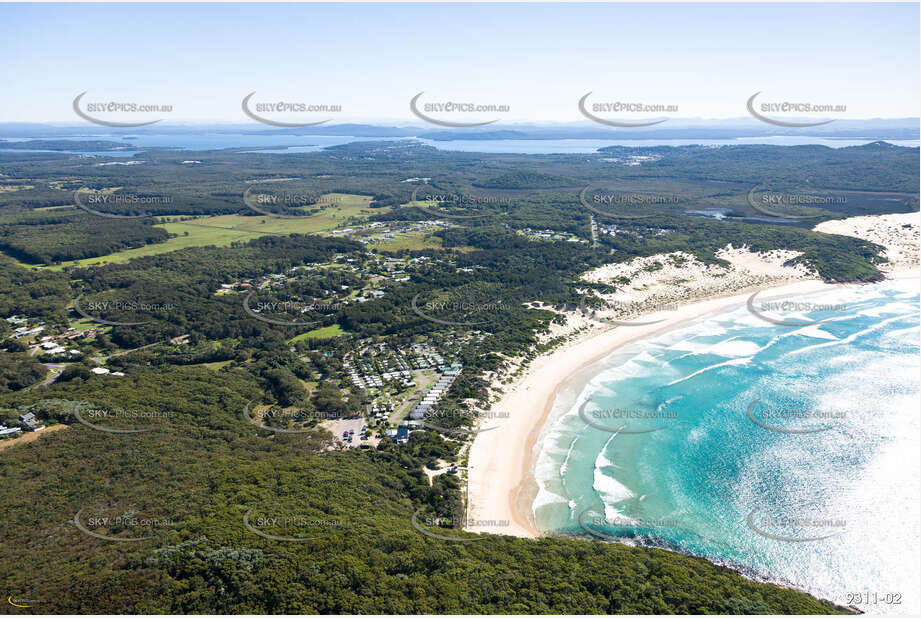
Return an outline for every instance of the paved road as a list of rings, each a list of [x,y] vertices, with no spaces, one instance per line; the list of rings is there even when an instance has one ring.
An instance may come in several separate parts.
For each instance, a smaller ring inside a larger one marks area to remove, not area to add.
[[[392,424],[399,424],[404,418],[408,417],[410,409],[416,405],[421,399],[420,395],[428,389],[431,385],[435,383],[439,376],[436,371],[433,376],[426,377],[421,370],[411,370],[417,385],[417,389],[410,398],[391,415],[388,420]]]
[[[39,385],[45,386],[49,385],[57,379],[68,365],[69,364],[44,364],[43,362],[43,366],[47,367],[50,371],[48,376]]]

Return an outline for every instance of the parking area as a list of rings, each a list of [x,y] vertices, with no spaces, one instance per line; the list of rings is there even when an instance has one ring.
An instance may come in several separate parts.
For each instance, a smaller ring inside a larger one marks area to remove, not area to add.
[[[373,447],[377,445],[378,440],[372,437],[367,440],[361,440],[362,429],[366,426],[366,421],[360,417],[358,418],[338,419],[326,421],[320,425],[329,430],[337,440],[347,448],[356,448],[361,444],[367,444]]]

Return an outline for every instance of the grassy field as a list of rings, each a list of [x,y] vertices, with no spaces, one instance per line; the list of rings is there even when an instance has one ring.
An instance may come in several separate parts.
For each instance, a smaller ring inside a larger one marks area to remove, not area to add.
[[[331,206],[312,216],[297,219],[277,218],[262,216],[225,215],[201,218],[187,223],[187,225],[205,225],[222,228],[268,234],[311,233],[331,231],[344,226],[348,220],[356,217],[363,218],[375,212],[387,212],[387,208],[373,210],[368,208],[372,196],[333,193],[321,196],[320,203],[329,203]]]
[[[9,192],[14,192],[23,190],[27,190],[35,188],[35,185],[4,185],[0,184],[0,193]]]
[[[299,381],[304,388],[308,397],[311,396],[318,386],[317,382],[310,381],[306,381],[300,378]]]
[[[85,317],[78,318],[80,319],[72,320],[69,324],[69,326],[74,328],[78,331],[82,332],[91,328],[98,328],[103,326]]]
[[[394,252],[402,250],[409,250],[442,249],[442,242],[441,238],[425,232],[413,232],[390,239],[369,244],[373,247],[381,251],[388,252]]]
[[[71,261],[47,267],[52,270],[60,270],[67,266],[82,267],[110,263],[124,263],[134,258],[160,254],[189,247],[206,246],[228,246],[233,242],[250,240],[261,236],[296,233],[316,233],[327,232],[345,226],[347,220],[356,217],[364,217],[375,212],[386,212],[386,208],[375,210],[368,209],[371,196],[344,194],[328,194],[321,197],[321,202],[331,202],[332,206],[315,215],[299,219],[284,219],[265,216],[224,215],[203,217],[183,222],[164,223],[156,225],[177,236],[163,242],[121,251],[104,256]]]
[[[221,361],[206,363],[204,363],[201,365],[209,369],[217,371],[232,362],[231,360],[227,360]]]
[[[320,328],[309,331],[296,336],[287,342],[290,343],[305,339],[329,339],[347,333],[337,324]]]
[[[66,266],[76,266],[80,267],[94,265],[112,263],[124,263],[134,258],[155,255],[189,247],[213,245],[218,246],[227,246],[236,241],[246,241],[266,234],[250,231],[207,227],[185,223],[169,223],[156,226],[178,235],[162,243],[150,244],[142,247],[120,251],[109,255],[64,262],[47,268],[51,270],[60,270]]]

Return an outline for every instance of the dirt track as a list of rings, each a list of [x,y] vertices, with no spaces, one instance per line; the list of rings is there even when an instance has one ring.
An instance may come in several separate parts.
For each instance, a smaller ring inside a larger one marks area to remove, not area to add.
[[[0,452],[12,446],[29,442],[36,440],[42,436],[57,430],[68,427],[68,425],[60,424],[48,426],[44,429],[37,432],[27,432],[14,439],[8,439],[0,441]]]

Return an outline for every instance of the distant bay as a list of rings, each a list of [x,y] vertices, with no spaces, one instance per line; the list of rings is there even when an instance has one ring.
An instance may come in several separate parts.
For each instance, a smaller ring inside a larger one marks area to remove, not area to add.
[[[144,148],[174,148],[193,151],[235,148],[254,148],[263,152],[289,154],[317,151],[327,147],[357,142],[413,140],[445,151],[521,154],[588,154],[607,146],[619,146],[645,148],[660,146],[679,146],[696,145],[716,147],[761,144],[789,146],[814,144],[837,148],[867,144],[878,140],[874,138],[859,139],[849,138],[838,139],[812,136],[765,136],[722,139],[468,139],[439,140],[399,137],[366,137],[323,135],[300,135],[261,133],[205,133],[201,132],[145,133],[130,134],[126,133],[88,130],[85,134],[60,136],[42,134],[31,138],[21,137],[0,137],[9,141],[22,141],[26,139],[55,139],[75,141],[90,140],[122,141],[130,150],[84,153],[73,151],[59,151],[69,154],[91,154],[99,156],[129,156]],[[920,140],[882,140],[894,145],[918,148]],[[0,151],[6,151],[0,142]],[[33,152],[28,149],[17,152]],[[47,150],[35,149],[40,153]]]

